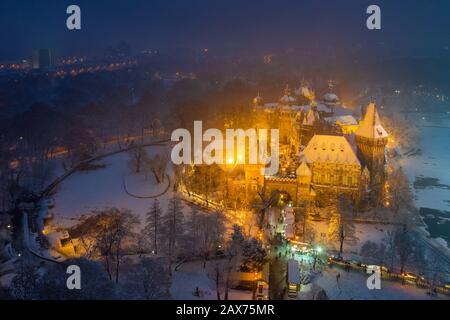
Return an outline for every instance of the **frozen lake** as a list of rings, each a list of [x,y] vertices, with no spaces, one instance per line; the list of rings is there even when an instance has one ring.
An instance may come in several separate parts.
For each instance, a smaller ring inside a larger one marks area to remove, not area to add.
[[[433,113],[423,114],[408,114],[408,120],[417,124],[421,130],[421,140],[418,146],[421,150],[420,154],[404,158],[401,163],[410,180],[415,196],[416,206],[421,209],[421,214],[424,218],[432,237],[441,237],[450,242],[450,115],[445,113]]]

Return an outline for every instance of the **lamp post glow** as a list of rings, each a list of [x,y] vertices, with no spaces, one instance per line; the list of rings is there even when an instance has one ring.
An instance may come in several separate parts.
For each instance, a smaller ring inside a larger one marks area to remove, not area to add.
[[[315,270],[318,254],[320,254],[323,250],[323,248],[319,246],[315,248],[314,253],[314,257],[313,270]]]

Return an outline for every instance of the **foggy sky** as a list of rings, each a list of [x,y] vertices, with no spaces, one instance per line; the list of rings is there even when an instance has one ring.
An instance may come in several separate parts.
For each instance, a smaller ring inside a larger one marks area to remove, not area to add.
[[[61,55],[98,53],[106,47],[124,41],[128,42],[134,51],[148,48],[171,49],[182,47],[191,48],[208,47],[214,54],[257,54],[270,51],[294,48],[298,50],[310,50],[318,53],[333,51],[342,52],[358,49],[363,54],[422,56],[435,56],[447,53],[450,45],[450,1],[440,0],[377,1],[354,0],[148,0],[0,0],[0,59],[13,59],[29,56],[34,48],[52,47]],[[371,4],[380,5],[382,12],[382,31],[370,31],[366,29],[366,7]],[[82,13],[82,31],[67,31],[65,23],[67,17],[66,7],[71,4],[80,5]]]

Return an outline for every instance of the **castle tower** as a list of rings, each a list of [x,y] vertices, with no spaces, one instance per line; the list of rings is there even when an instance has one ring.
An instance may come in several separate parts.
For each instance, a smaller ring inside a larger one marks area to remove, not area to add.
[[[300,162],[300,164],[296,171],[298,190],[297,199],[300,201],[310,200],[311,196],[311,191],[312,173],[310,169],[304,160]]]
[[[375,103],[371,102],[367,107],[363,120],[360,121],[359,128],[355,131],[355,136],[359,154],[367,167],[370,175],[370,187],[371,199],[374,204],[380,200],[381,192],[383,186],[386,178],[386,172],[385,167],[386,163],[385,154],[385,150],[389,135],[383,127],[378,114]]]

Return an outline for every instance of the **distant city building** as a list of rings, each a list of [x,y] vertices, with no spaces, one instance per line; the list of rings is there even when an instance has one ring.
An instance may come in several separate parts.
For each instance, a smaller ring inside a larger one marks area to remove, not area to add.
[[[41,49],[35,50],[33,54],[32,65],[33,69],[38,69],[49,68],[53,67],[54,63],[54,59],[53,54],[51,49],[47,48],[45,49]]]

